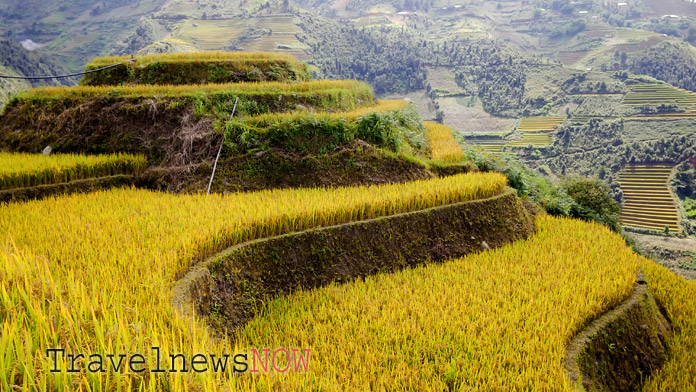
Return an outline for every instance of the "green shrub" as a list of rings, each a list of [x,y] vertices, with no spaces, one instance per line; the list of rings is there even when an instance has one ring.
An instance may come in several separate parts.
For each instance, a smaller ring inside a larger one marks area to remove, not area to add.
[[[225,129],[226,144],[235,152],[239,153],[276,148],[290,152],[305,155],[326,153],[355,139],[359,139],[394,152],[408,152],[421,149],[425,146],[425,130],[416,111],[410,106],[404,109],[389,110],[385,112],[370,112],[353,119],[347,118],[339,113],[328,114],[324,113],[297,112],[275,117],[261,116],[234,119],[226,122]]]

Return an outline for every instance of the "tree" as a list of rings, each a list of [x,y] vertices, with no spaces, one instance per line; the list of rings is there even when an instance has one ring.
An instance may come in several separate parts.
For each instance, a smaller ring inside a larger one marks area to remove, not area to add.
[[[563,181],[562,186],[568,195],[574,200],[574,204],[571,208],[571,216],[582,219],[594,221],[607,226],[617,232],[621,232],[621,226],[619,222],[620,208],[618,204],[612,196],[611,190],[606,183],[598,179],[591,179],[579,177],[573,177]]]
[[[444,119],[444,112],[440,110],[437,110],[436,113],[435,117],[435,121],[441,124],[443,123]]]

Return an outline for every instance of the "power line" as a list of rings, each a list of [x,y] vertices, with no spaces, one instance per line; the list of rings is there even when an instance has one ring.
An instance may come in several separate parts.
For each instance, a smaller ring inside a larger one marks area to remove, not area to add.
[[[12,79],[35,80],[41,80],[50,79],[65,78],[83,75],[96,72],[120,66],[126,64],[119,63],[92,70],[76,73],[64,75],[52,76],[33,76],[29,77],[25,76],[20,76],[0,75],[0,79]],[[127,61],[132,63],[136,61],[135,59],[128,59]]]

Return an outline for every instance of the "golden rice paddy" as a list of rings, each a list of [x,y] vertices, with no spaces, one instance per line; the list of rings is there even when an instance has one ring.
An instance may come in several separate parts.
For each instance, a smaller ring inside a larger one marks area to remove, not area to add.
[[[349,188],[280,190],[226,195],[175,195],[131,189],[122,189],[48,199],[25,203],[0,205],[0,382],[3,390],[74,390],[196,390],[193,386],[203,384],[206,390],[217,390],[221,382],[213,373],[197,375],[170,374],[160,377],[131,373],[81,374],[51,373],[46,348],[62,347],[70,352],[105,353],[143,352],[151,346],[159,346],[163,353],[233,352],[234,348],[212,339],[203,322],[179,318],[169,302],[169,292],[176,277],[195,261],[231,245],[252,239],[314,227],[341,223],[496,195],[503,191],[507,179],[499,173],[474,173],[404,184]]]
[[[670,231],[680,232],[678,212],[668,184],[673,165],[667,164],[628,164],[620,174],[619,184],[624,193],[624,201],[620,218],[624,225],[661,231],[668,227]]]
[[[431,158],[437,161],[444,162],[448,162],[461,161],[463,158],[463,153],[460,143],[454,138],[452,129],[451,127],[433,122],[424,122],[426,127],[429,144],[431,152]]]
[[[125,154],[91,155],[69,154],[54,154],[46,156],[39,154],[13,153],[0,153],[0,189],[5,189],[26,187],[67,182],[82,179],[116,175],[117,174],[134,174],[143,171],[147,163],[145,157]]]

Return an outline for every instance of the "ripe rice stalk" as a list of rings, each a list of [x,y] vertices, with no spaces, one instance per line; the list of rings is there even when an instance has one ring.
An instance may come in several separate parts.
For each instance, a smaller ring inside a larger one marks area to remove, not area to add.
[[[66,154],[54,154],[47,156],[40,154],[12,153],[0,153],[0,190],[66,182],[83,179],[116,175],[121,174],[138,174],[146,168],[147,162],[145,157],[141,155],[118,154],[96,155]]]

